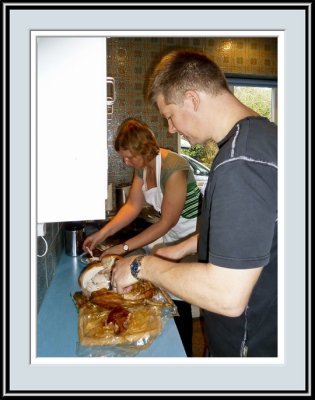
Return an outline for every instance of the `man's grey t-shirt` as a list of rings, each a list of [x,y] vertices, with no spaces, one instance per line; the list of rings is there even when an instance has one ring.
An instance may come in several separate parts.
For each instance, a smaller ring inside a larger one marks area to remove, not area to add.
[[[277,155],[277,127],[264,117],[249,117],[239,122],[219,144],[219,151],[213,163],[206,190],[202,213],[198,252],[200,261],[209,262],[220,267],[240,269],[264,267],[245,311],[240,317],[231,318],[205,311],[206,328],[209,336],[209,347],[213,356],[238,356],[242,355],[255,356],[276,356],[277,350]]]

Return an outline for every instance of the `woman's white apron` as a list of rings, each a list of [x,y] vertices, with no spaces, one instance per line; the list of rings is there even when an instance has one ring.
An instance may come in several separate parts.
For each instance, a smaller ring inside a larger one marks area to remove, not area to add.
[[[159,153],[156,158],[156,180],[157,186],[151,189],[147,189],[146,176],[147,169],[144,167],[143,178],[144,183],[142,188],[145,199],[147,203],[153,206],[156,211],[161,212],[161,207],[163,199],[163,195],[160,183],[161,169],[161,154]],[[180,216],[178,223],[165,234],[162,239],[164,243],[172,243],[177,241],[195,232],[196,228],[197,218],[187,219]]]

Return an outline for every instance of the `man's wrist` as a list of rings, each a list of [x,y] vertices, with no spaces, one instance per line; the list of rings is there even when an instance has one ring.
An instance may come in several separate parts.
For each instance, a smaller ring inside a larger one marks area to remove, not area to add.
[[[130,265],[130,271],[132,276],[138,280],[140,280],[142,279],[140,275],[144,275],[140,273],[142,272],[143,274],[142,268],[143,270],[143,260],[145,256],[146,255],[137,255],[133,260]]]

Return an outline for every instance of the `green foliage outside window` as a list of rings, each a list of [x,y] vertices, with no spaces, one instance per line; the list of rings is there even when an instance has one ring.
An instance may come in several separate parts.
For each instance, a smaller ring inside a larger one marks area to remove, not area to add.
[[[200,144],[195,145],[190,148],[181,149],[181,152],[190,156],[194,158],[204,164],[210,168],[214,159],[216,154],[217,154],[218,148],[215,142],[211,140],[204,145],[200,145]]]
[[[241,102],[249,107],[255,111],[260,115],[269,119],[271,118],[271,92],[272,92],[271,88],[261,87],[254,87],[234,86],[234,94]]]

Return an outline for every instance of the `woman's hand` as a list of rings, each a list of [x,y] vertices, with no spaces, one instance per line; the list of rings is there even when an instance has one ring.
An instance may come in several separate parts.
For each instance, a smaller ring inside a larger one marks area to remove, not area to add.
[[[101,258],[107,255],[111,255],[113,254],[120,255],[124,255],[125,253],[124,249],[123,251],[123,246],[124,245],[121,244],[117,245],[110,247],[103,252],[100,257]]]
[[[105,239],[105,235],[103,234],[101,230],[100,230],[87,237],[84,241],[82,247],[85,252],[87,252],[89,247],[90,250],[93,250],[96,246],[98,244],[104,240]]]

